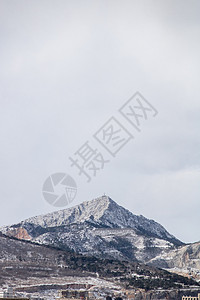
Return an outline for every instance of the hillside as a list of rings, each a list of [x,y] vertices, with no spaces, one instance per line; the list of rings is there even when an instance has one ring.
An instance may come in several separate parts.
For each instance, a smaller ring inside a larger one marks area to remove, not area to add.
[[[195,243],[183,246],[173,250],[168,250],[166,251],[149,261],[149,264],[162,268],[168,269],[168,270],[179,273],[180,274],[188,274],[189,276],[194,278],[200,280],[200,242],[196,243]]]
[[[199,290],[198,283],[189,277],[198,279],[200,251],[199,243],[191,245],[185,245],[168,232],[163,226],[142,216],[137,216],[120,206],[108,197],[104,196],[93,200],[85,202],[78,206],[41,216],[33,217],[14,225],[2,227],[0,235],[0,285],[5,285],[13,286],[19,292],[48,298],[50,293],[55,298],[59,289],[67,288],[75,283],[85,286],[96,286],[99,290],[104,286],[110,291],[125,289],[127,290],[136,289],[137,299],[160,299],[164,297],[179,300],[186,290],[194,294]],[[188,278],[175,273],[188,274]],[[172,273],[166,271],[160,268],[170,269]]]
[[[11,226],[0,228],[1,231],[7,235],[47,245],[51,245],[65,250],[69,250],[86,255],[94,255],[98,257],[105,257],[109,259],[118,259],[142,262],[147,262],[152,259],[161,254],[167,249],[174,249],[183,244],[166,230],[163,226],[154,221],[141,216],[134,215],[131,212],[120,206],[107,196],[104,196],[93,200],[85,202],[77,206],[48,214],[31,218],[21,222],[21,223]]]
[[[85,282],[89,280],[98,284],[98,281],[104,280],[106,284],[112,288],[113,286],[127,289],[136,288],[142,288],[146,290],[155,289],[159,287],[165,288],[176,288],[189,287],[194,285],[198,286],[198,284],[192,280],[157,268],[137,263],[131,263],[127,261],[121,261],[104,259],[100,259],[93,257],[86,257],[70,252],[59,250],[48,246],[38,245],[31,242],[22,241],[0,234],[0,285],[6,284],[18,288],[26,286],[28,290],[32,286],[37,286],[37,289],[43,289],[50,284],[52,288],[58,289],[65,286],[70,280],[77,283],[80,281]]]

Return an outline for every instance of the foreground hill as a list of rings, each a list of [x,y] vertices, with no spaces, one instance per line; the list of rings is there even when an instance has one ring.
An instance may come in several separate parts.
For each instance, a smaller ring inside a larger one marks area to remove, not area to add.
[[[24,283],[28,280],[32,279],[33,282],[38,279],[45,278],[45,279],[50,278],[53,285],[54,278],[62,278],[71,276],[80,277],[86,277],[88,276],[96,278],[98,272],[98,277],[108,279],[121,285],[127,288],[136,287],[149,289],[159,287],[163,287],[163,288],[188,286],[196,284],[198,283],[184,277],[173,274],[163,270],[137,263],[131,263],[127,261],[122,261],[94,258],[96,257],[86,257],[68,251],[64,251],[47,246],[37,245],[31,242],[22,241],[0,234],[0,266],[1,270],[0,279],[0,285],[7,284],[14,284]]]

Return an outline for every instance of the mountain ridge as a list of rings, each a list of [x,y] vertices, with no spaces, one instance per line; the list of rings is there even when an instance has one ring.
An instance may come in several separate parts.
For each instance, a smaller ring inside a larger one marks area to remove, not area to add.
[[[94,256],[98,258],[103,258],[142,263],[148,264],[156,267],[170,269],[180,272],[183,268],[185,273],[190,274],[191,270],[195,275],[200,276],[199,268],[200,248],[199,243],[193,246],[187,245],[178,240],[161,225],[153,220],[148,219],[143,216],[135,215],[128,210],[119,205],[109,197],[104,195],[104,196],[88,201],[82,203],[73,207],[57,211],[47,214],[29,218],[17,224],[1,227],[0,229],[4,234],[36,243],[53,247],[87,256]]]
[[[145,234],[149,235],[153,237],[160,238],[171,242],[176,245],[183,245],[183,243],[177,239],[171,234],[161,225],[153,220],[148,219],[141,215],[135,215],[128,210],[119,205],[109,197],[104,195],[104,196],[93,199],[94,200],[86,201],[73,207],[34,217],[29,218],[17,224],[9,226],[4,226],[0,228],[5,234],[8,228],[13,228],[16,226],[20,226],[28,231],[29,231],[29,226],[26,224],[31,224],[39,227],[46,228],[70,225],[74,223],[79,224],[83,223],[86,221],[111,228],[132,228],[145,235]]]
[[[184,287],[191,290],[195,287],[195,289],[199,289],[199,285],[196,281],[156,268],[153,266],[148,266],[134,262],[99,259],[95,257],[89,257],[71,252],[65,251],[47,246],[35,244],[30,241],[22,241],[18,239],[4,235],[0,233],[0,286],[4,285],[12,287],[16,291],[21,292],[25,295],[29,295],[33,299],[32,295],[37,298],[47,300],[56,298],[58,290],[71,288],[73,286],[88,286],[88,282],[92,286],[96,286],[98,290],[103,286],[108,290],[109,294],[116,290],[133,289],[139,293],[143,290],[144,295],[146,290],[151,290],[155,293],[158,288],[162,288],[166,289],[165,293],[169,293],[168,289],[176,289],[177,293]],[[142,294],[141,296],[136,299],[143,299]],[[176,296],[170,299],[177,299]],[[54,296],[51,298],[52,292]]]

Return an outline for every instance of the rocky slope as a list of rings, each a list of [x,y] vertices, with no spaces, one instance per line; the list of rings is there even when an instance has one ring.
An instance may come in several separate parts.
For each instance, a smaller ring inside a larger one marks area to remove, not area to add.
[[[176,249],[163,251],[162,253],[151,260],[150,259],[149,264],[159,267],[167,269],[180,274],[187,274],[192,277],[200,280],[200,242],[196,243],[190,244],[189,245],[185,245]]]
[[[41,216],[34,217],[26,220],[16,225],[0,228],[1,231],[7,235],[12,236],[45,245],[50,245],[64,250],[68,250],[88,256],[95,256],[101,258],[116,259],[134,261],[145,263],[158,267],[168,269],[180,273],[192,275],[196,278],[200,278],[200,243],[189,245],[185,245],[178,240],[172,235],[166,231],[164,227],[154,221],[141,216],[137,216],[120,206],[107,196],[104,196],[93,200],[85,202],[77,206]]]
[[[93,200],[86,202],[74,207],[45,215],[31,218],[12,226],[0,228],[2,232],[10,236],[33,241],[42,244],[55,246],[65,250],[69,250],[86,255],[94,255],[98,257],[103,257],[119,259],[124,259],[134,261],[146,262],[154,258],[167,249],[174,249],[182,243],[172,235],[167,232],[165,228],[156,222],[148,219],[142,216],[138,216],[131,213],[131,212],[120,206],[107,196],[104,196]]]
[[[101,287],[106,285],[109,289],[110,293],[114,290],[130,289],[137,288],[135,289],[152,290],[162,288],[168,289],[171,288],[177,289],[186,288],[190,288],[195,285],[199,288],[197,283],[190,279],[149,266],[137,263],[133,263],[126,261],[109,260],[92,257],[86,257],[70,252],[62,251],[48,246],[38,245],[31,242],[19,240],[0,234],[0,286],[8,285],[19,292],[33,293],[37,290],[38,296],[47,290],[53,290],[57,291],[60,289],[68,288],[73,285],[87,285]],[[47,299],[51,298],[47,294]]]
[[[41,226],[43,228],[48,228],[64,226],[74,224],[82,224],[87,221],[94,226],[102,227],[106,228],[128,228],[135,229],[143,235],[147,235],[153,237],[159,238],[173,243],[177,245],[183,244],[172,235],[167,232],[165,228],[156,222],[148,219],[140,215],[140,216],[135,215],[126,209],[120,206],[110,198],[106,196],[102,196],[102,197],[89,201],[83,203],[74,207],[45,215],[31,218],[23,222],[22,223],[22,227],[26,224],[33,224],[37,226]],[[27,227],[28,231],[31,229]]]

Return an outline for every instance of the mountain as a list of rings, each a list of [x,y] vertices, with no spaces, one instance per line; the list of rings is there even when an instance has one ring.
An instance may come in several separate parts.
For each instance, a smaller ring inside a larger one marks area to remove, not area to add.
[[[63,251],[49,246],[39,245],[28,241],[24,241],[11,237],[6,236],[0,233],[0,286],[6,285],[12,287],[19,296],[31,296],[31,299],[43,297],[41,299],[55,299],[58,294],[58,290],[74,288],[81,289],[97,288],[97,292],[101,294],[106,292],[108,296],[118,292],[127,291],[134,288],[134,294],[138,295],[136,299],[140,300],[145,299],[164,299],[157,295],[158,288],[162,288],[161,292],[162,296],[167,294],[170,299],[181,299],[181,290],[186,287],[190,293],[194,288],[200,292],[199,284],[193,280],[150,266],[132,262],[103,259],[92,257],[88,257],[68,251]],[[146,292],[150,290],[151,298],[146,298]]]
[[[15,287],[18,292],[32,293],[37,297],[41,296],[45,299],[50,299],[49,294],[53,295],[52,300],[57,296],[56,291],[63,288],[67,288],[71,285],[77,284],[81,286],[98,286],[99,292],[103,285],[112,293],[118,289],[135,289],[137,295],[135,299],[180,299],[185,292],[193,295],[199,291],[198,283],[190,278],[199,279],[200,259],[200,243],[185,245],[168,232],[159,224],[142,216],[137,216],[120,206],[107,196],[103,196],[94,200],[85,202],[77,206],[48,214],[31,218],[14,225],[0,228],[0,254],[0,283]],[[166,271],[159,268],[169,269],[172,273]],[[189,278],[181,276],[186,273]],[[197,285],[194,289],[190,287]]]
[[[189,245],[185,245],[176,249],[170,250],[168,249],[148,262],[151,265],[167,269],[180,274],[187,274],[192,278],[200,280],[200,242],[196,243],[190,244]]]
[[[77,253],[90,256],[102,257],[110,259],[117,259],[135,261],[144,263],[154,259],[168,250],[174,250],[183,243],[167,232],[165,228],[156,222],[148,219],[142,216],[135,215],[126,209],[120,206],[110,198],[105,195],[91,201],[88,201],[74,207],[58,211],[44,215],[31,218],[14,225],[1,228],[0,229],[4,234],[22,239],[28,240],[42,244],[58,247],[63,250],[71,250]]]

